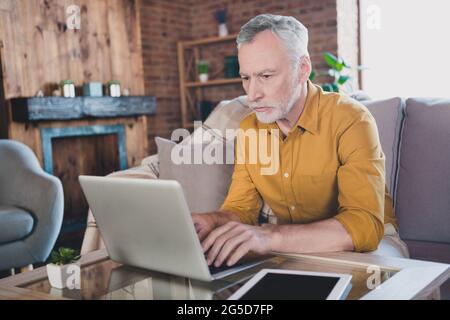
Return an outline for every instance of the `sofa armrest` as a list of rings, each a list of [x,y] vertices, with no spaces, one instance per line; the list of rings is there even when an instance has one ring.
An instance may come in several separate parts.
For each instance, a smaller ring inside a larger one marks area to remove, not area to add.
[[[64,205],[64,198],[62,185],[59,179],[43,171],[25,170],[15,177],[14,183],[18,185],[15,193],[10,192],[10,204],[24,209],[28,211],[33,215],[34,221],[33,232],[27,237],[23,241],[30,253],[37,262],[44,262],[47,258],[56,241],[60,231],[63,219]]]

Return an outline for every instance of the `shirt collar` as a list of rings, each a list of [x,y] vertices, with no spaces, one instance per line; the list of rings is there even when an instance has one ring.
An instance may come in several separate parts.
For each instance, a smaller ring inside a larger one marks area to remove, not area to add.
[[[295,127],[301,128],[313,134],[318,134],[318,114],[320,98],[321,88],[314,84],[309,80],[307,82],[308,91],[303,111],[296,124]],[[261,122],[257,119],[258,129],[267,129],[270,133],[270,129],[278,129],[278,126],[275,122],[266,124]]]

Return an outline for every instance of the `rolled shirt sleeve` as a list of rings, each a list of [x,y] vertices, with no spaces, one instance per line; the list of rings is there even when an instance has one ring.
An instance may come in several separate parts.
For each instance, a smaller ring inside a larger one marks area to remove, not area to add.
[[[384,233],[385,180],[385,157],[382,151],[375,120],[367,111],[358,120],[351,123],[341,134],[339,140],[338,154],[342,165],[338,168],[338,213],[334,218],[340,222],[351,236],[355,251],[362,252],[375,250],[382,238]]]

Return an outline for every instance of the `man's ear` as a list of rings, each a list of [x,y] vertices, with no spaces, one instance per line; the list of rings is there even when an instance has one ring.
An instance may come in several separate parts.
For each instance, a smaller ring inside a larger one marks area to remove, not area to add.
[[[309,78],[310,74],[311,74],[312,68],[310,57],[307,55],[306,55],[302,57],[300,61],[299,76],[300,83],[306,83]]]

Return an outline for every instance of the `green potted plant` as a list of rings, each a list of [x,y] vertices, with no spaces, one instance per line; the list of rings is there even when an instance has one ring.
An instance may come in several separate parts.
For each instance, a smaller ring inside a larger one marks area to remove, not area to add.
[[[198,69],[198,73],[200,82],[207,82],[209,77],[208,75],[208,71],[209,67],[208,62],[204,60],[199,60],[197,65]]]
[[[351,77],[348,72],[353,68],[345,62],[342,58],[335,56],[329,52],[325,52],[323,56],[324,59],[329,68],[326,73],[318,73],[313,69],[309,78],[312,82],[317,75],[323,75],[331,77],[333,81],[331,82],[326,82],[321,84],[322,90],[330,92],[339,92],[341,87],[348,84],[351,92],[351,86],[349,85],[349,81]],[[358,66],[357,69],[359,71],[363,69],[363,66]]]
[[[57,250],[52,250],[50,258],[50,263],[46,266],[48,278],[51,286],[60,289],[62,289],[68,286],[67,281],[70,276],[74,273],[73,268],[78,268],[79,272],[79,266],[78,261],[80,257],[79,253],[75,249],[61,247]],[[79,278],[78,281],[79,284]]]

